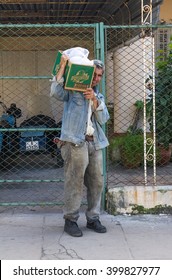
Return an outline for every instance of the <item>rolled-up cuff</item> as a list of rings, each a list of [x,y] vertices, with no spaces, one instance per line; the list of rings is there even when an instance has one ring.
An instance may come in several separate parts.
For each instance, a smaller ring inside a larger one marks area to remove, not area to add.
[[[63,77],[59,80],[57,81],[56,76],[52,76],[54,77],[49,81],[52,82],[56,82],[58,84],[62,85],[63,87],[64,82],[64,78]]]

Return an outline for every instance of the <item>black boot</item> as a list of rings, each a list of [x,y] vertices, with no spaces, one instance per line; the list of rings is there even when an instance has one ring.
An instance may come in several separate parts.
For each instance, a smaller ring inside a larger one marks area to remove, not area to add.
[[[98,233],[105,233],[107,231],[105,225],[104,227],[98,219],[94,221],[87,221],[87,228],[91,229]]]
[[[81,237],[83,235],[82,232],[79,228],[76,222],[66,219],[65,222],[64,231],[70,235],[74,237]]]

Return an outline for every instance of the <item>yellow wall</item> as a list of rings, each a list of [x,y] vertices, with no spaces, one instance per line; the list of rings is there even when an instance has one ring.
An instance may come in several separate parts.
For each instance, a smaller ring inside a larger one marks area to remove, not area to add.
[[[168,23],[172,23],[172,0],[164,0],[160,8],[160,20],[163,20],[167,22]]]
[[[77,45],[77,41],[73,37],[70,41],[68,36],[44,36],[40,37],[34,36],[20,36],[20,33],[16,32],[16,36],[11,33],[9,37],[5,35],[0,37],[0,76],[14,76],[18,77],[22,76],[26,77],[33,76],[51,76],[51,73],[56,55],[58,49],[62,49],[62,45],[68,48]],[[38,114],[43,114],[51,117],[58,122],[61,120],[62,111],[63,107],[63,103],[58,101],[54,98],[50,98],[50,86],[51,84],[48,78],[40,79],[18,78],[14,79],[7,78],[5,79],[0,79],[0,99],[8,108],[11,103],[16,103],[17,107],[21,108],[22,112],[22,117],[17,120],[17,126],[26,119]],[[93,60],[94,47],[93,42],[88,39],[86,40],[82,39],[82,43],[78,43],[79,46],[89,49],[90,53],[89,58]],[[0,117],[3,112],[3,108],[0,107]]]

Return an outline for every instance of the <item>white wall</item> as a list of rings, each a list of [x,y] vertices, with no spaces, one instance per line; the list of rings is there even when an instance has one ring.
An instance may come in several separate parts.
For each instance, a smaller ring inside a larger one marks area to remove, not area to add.
[[[126,132],[128,128],[132,123],[134,117],[135,109],[134,103],[138,100],[143,100],[144,92],[144,82],[145,76],[144,78],[143,55],[143,39],[140,39],[135,42],[129,46],[118,48],[114,53],[114,57],[113,61],[114,65],[114,133],[122,133]],[[144,39],[149,41],[153,39],[148,38]],[[149,67],[148,65],[144,67]]]

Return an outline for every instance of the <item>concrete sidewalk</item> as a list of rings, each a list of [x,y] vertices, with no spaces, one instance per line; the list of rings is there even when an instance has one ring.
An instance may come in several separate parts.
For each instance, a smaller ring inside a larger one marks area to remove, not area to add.
[[[107,233],[103,234],[99,234],[86,228],[85,214],[81,213],[78,223],[83,232],[83,237],[75,238],[68,235],[63,231],[64,221],[61,213],[33,211],[25,213],[6,212],[0,213],[0,260],[15,260],[102,260],[124,260],[122,259],[131,260],[151,260],[155,259],[160,260],[172,260],[172,216],[163,215],[159,216],[148,215],[130,216],[114,216],[104,213],[101,216],[101,221],[107,228]]]

